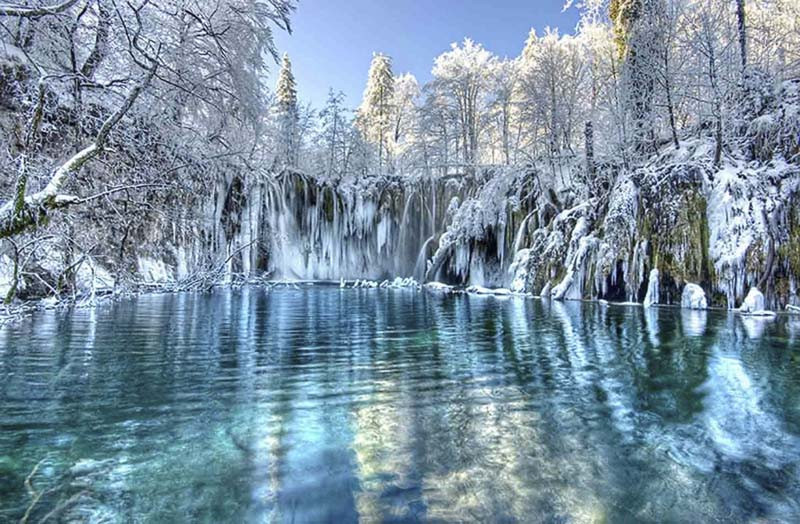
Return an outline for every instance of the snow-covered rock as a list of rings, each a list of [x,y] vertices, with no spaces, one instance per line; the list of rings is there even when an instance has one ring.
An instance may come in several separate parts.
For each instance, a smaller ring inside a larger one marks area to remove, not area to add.
[[[454,286],[449,285],[439,282],[434,281],[424,284],[424,289],[430,292],[446,294],[453,293],[455,289]]]
[[[540,297],[543,298],[547,299],[551,298],[551,283],[548,281],[542,289],[540,293]]]
[[[659,291],[659,281],[660,275],[658,269],[652,269],[649,275],[648,287],[643,305],[646,309],[655,304],[657,304],[660,300]]]
[[[687,309],[707,309],[707,299],[704,291],[698,284],[688,283],[683,289],[681,301],[681,307]]]
[[[379,287],[382,288],[400,289],[407,288],[418,288],[419,284],[414,278],[410,277],[405,278],[397,277],[393,280],[386,280],[382,282]]]
[[[482,295],[507,296],[514,294],[508,289],[504,288],[497,288],[493,289],[484,287],[482,286],[474,285],[467,288],[466,291],[468,293]]]
[[[765,310],[765,299],[763,294],[757,288],[753,287],[750,290],[739,309],[740,313],[750,314],[754,314],[762,312]]]

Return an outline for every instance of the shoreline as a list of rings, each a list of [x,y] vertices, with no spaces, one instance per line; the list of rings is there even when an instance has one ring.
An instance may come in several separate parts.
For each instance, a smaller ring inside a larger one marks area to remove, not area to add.
[[[362,279],[346,280],[284,280],[244,279],[217,283],[206,287],[184,286],[175,282],[156,282],[140,283],[126,290],[99,290],[90,295],[77,295],[61,299],[53,297],[21,301],[15,305],[0,305],[0,328],[38,312],[47,311],[64,311],[74,309],[86,309],[109,303],[151,295],[187,293],[208,293],[221,289],[237,290],[246,287],[261,287],[266,289],[323,287],[353,290],[411,290],[441,296],[462,294],[500,299],[515,298],[531,299],[546,302],[577,303],[594,304],[603,307],[623,307],[643,309],[675,309],[697,312],[726,312],[749,319],[769,320],[781,317],[800,318],[800,311],[787,309],[776,311],[766,311],[762,314],[753,314],[714,306],[701,309],[684,308],[678,304],[653,304],[648,308],[637,302],[615,302],[602,299],[554,299],[528,293],[513,292],[505,288],[485,288],[481,286],[456,286],[433,282],[419,284],[411,278],[398,278],[394,280],[375,281]]]

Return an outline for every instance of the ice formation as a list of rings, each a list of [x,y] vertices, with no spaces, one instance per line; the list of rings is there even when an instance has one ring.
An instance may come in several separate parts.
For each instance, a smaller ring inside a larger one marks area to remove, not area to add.
[[[701,287],[696,284],[688,283],[683,289],[681,301],[681,307],[687,309],[700,310],[707,309],[708,305],[705,293]]]
[[[648,280],[648,287],[643,304],[644,308],[649,308],[654,304],[658,304],[660,299],[659,292],[659,278],[660,274],[658,269],[651,269]]]
[[[741,313],[752,314],[756,314],[765,311],[765,302],[764,295],[756,288],[751,288],[746,297],[739,310]]]

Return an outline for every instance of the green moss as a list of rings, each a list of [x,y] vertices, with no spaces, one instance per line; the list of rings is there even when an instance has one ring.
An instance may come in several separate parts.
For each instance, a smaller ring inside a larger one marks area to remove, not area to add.
[[[709,283],[713,281],[715,271],[709,253],[709,232],[706,212],[707,204],[704,197],[694,190],[690,190],[683,193],[677,215],[667,222],[658,209],[642,210],[639,227],[642,235],[650,242],[650,267],[654,267],[673,276],[677,280]]]
[[[791,274],[800,275],[800,207],[795,206],[791,208],[789,216],[789,234],[788,241],[782,244],[778,250],[779,258],[787,263]]]
[[[330,188],[322,188],[323,198],[322,202],[323,206],[323,210],[327,221],[332,222],[334,218],[334,211],[336,203],[334,196],[334,190]]]
[[[305,190],[306,186],[305,181],[301,176],[295,176],[295,190],[296,194],[303,194]]]
[[[582,292],[584,298],[588,298],[592,299],[595,298],[595,291],[594,286],[595,278],[595,268],[594,264],[588,264],[588,274],[586,279],[584,283],[584,288]]]

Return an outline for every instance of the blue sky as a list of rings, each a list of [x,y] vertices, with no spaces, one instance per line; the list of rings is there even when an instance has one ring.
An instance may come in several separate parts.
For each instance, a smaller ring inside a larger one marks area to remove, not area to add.
[[[276,43],[280,52],[288,52],[291,58],[301,101],[310,101],[318,108],[324,103],[330,86],[347,94],[347,104],[353,108],[359,104],[373,52],[382,52],[392,57],[395,74],[412,72],[421,83],[429,80],[434,58],[449,49],[450,44],[468,36],[499,56],[517,56],[521,51],[530,29],[535,28],[541,32],[547,26],[559,28],[562,33],[573,32],[578,20],[577,9],[562,12],[564,0],[300,0],[292,21],[294,34],[276,33]],[[277,76],[277,66],[273,66],[269,84],[273,87]]]

